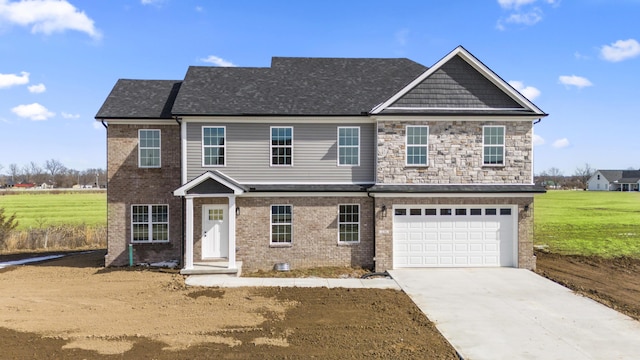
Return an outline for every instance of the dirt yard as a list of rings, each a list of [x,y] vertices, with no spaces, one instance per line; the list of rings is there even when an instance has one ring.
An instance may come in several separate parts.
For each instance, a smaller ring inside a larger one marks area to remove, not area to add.
[[[184,288],[182,276],[174,273],[144,270],[106,269],[102,268],[104,252],[95,252],[84,255],[75,255],[34,265],[19,266],[0,270],[0,351],[3,359],[232,359],[305,359],[309,358],[336,359],[352,358],[383,359],[457,359],[455,351],[404,293],[395,290],[303,288],[253,288],[231,289],[209,288]],[[0,261],[11,260],[11,256],[0,256]]]
[[[605,259],[596,257],[574,256],[565,256],[551,253],[537,252],[537,272],[542,275],[555,281],[585,296],[589,297],[640,321],[640,260],[626,257],[621,258]]]

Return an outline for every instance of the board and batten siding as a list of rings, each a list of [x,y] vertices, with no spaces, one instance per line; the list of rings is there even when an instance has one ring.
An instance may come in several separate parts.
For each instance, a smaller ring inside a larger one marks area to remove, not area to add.
[[[375,141],[375,124],[361,123],[257,123],[228,122],[221,123],[187,122],[186,136],[187,142],[187,182],[207,171],[217,170],[244,184],[259,183],[374,183]],[[224,126],[226,130],[226,166],[202,166],[202,130],[203,126]],[[337,141],[338,127],[360,127],[360,166],[337,166]],[[293,127],[293,166],[271,166],[270,147],[270,127]]]

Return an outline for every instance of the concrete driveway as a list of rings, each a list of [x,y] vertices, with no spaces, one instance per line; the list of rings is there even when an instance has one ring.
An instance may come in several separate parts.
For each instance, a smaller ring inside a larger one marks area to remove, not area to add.
[[[456,349],[464,359],[640,359],[640,323],[592,300],[575,294],[569,290],[528,270],[509,268],[476,269],[408,269],[388,271],[391,275]]]

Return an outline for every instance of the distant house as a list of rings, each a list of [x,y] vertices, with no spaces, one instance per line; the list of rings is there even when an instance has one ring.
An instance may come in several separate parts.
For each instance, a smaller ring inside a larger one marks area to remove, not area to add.
[[[591,191],[639,191],[640,187],[640,170],[597,170],[587,183],[588,184],[587,188]]]
[[[34,188],[36,185],[32,183],[19,183],[14,185],[14,188],[25,189],[30,188]]]

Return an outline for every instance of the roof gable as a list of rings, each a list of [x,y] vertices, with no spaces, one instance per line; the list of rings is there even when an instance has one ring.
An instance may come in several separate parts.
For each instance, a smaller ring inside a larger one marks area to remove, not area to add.
[[[463,112],[517,114],[544,116],[547,115],[462,47],[459,46],[400,91],[372,110],[372,114],[448,112],[457,113]]]
[[[174,191],[174,196],[183,196],[201,194],[216,195],[227,196],[231,194],[238,195],[247,191],[247,188],[228,176],[219,171],[215,170],[206,172],[194,179],[190,181]]]

